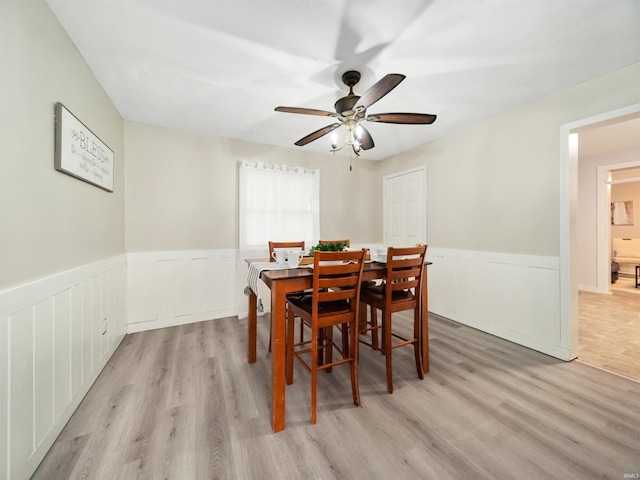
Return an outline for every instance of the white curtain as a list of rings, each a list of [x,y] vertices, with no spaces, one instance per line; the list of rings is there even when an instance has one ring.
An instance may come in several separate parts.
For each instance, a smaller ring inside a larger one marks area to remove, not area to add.
[[[319,207],[319,170],[275,164],[271,165],[260,162],[252,162],[242,161],[239,166],[239,241],[241,250],[260,248],[266,248],[268,241],[292,241],[305,240],[307,249],[316,244],[320,236]]]

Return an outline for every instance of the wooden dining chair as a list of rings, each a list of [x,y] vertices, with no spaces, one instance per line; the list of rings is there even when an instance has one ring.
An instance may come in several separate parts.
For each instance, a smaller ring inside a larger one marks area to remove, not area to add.
[[[377,286],[363,286],[360,298],[362,303],[371,306],[370,321],[367,330],[377,337],[377,332],[381,327],[382,333],[382,345],[381,349],[386,358],[387,393],[393,393],[392,350],[404,346],[413,345],[417,373],[420,379],[424,378],[423,364],[421,356],[421,296],[424,262],[427,246],[418,247],[400,248],[389,247],[387,254],[387,270],[385,282]],[[393,332],[392,313],[414,309],[413,337],[407,338]],[[382,324],[378,326],[377,315],[378,308],[382,311]],[[373,347],[377,346],[377,341],[372,341]],[[394,338],[400,340],[395,343]]]
[[[273,254],[276,248],[298,249],[303,250],[305,249],[305,241],[295,242],[284,242],[268,241],[269,252],[269,256],[270,262],[275,262]],[[270,353],[272,350],[272,325],[270,322],[268,352]],[[301,324],[300,331],[300,338],[302,342],[303,336],[303,329]],[[289,295],[300,295],[296,292]]]
[[[277,248],[298,249],[303,250],[305,249],[305,241],[295,242],[282,242],[268,241],[269,251],[269,257],[271,262],[275,262],[275,259],[273,257],[274,250]]]
[[[288,299],[286,384],[293,383],[293,362],[295,357],[311,375],[311,423],[316,424],[316,387],[318,370],[329,370],[334,366],[349,362],[354,405],[360,406],[360,399],[358,381],[358,330],[357,326],[360,304],[359,300],[365,253],[364,249],[359,251],[343,252],[315,252],[314,257],[312,295]],[[294,343],[294,321],[296,314],[311,331],[311,340]],[[333,326],[341,326],[342,345],[337,345],[333,339]],[[324,362],[318,362],[319,350],[324,350]],[[333,360],[334,349],[340,355],[338,359]],[[320,335],[324,335],[324,340],[319,342]]]

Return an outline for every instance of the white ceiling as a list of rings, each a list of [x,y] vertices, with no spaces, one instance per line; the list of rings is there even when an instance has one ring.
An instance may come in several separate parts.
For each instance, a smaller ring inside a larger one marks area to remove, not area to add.
[[[330,142],[329,135],[300,148],[292,144],[307,134],[333,122],[328,118],[273,112],[278,105],[333,110],[333,103],[347,92],[339,79],[345,70],[356,69],[363,75],[354,92],[361,94],[387,73],[404,73],[408,78],[370,109],[368,113],[401,112],[433,113],[439,116],[433,125],[366,124],[377,146],[365,152],[363,158],[382,159],[491,116],[622,67],[640,61],[640,0],[621,0],[224,0],[47,0],[50,7],[125,120],[177,129],[326,153]]]

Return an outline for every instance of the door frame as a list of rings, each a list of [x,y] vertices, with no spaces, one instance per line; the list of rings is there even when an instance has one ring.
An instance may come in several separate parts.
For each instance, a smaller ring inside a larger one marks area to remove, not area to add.
[[[422,205],[425,216],[423,229],[421,237],[423,238],[423,244],[428,244],[428,214],[427,189],[428,185],[427,168],[426,164],[390,174],[383,177],[383,212],[382,235],[383,245],[386,245],[386,229],[388,212],[387,197],[387,182],[393,178],[417,172],[422,171],[424,180],[422,187]]]
[[[578,153],[577,134],[580,130],[591,128],[595,125],[600,124],[604,125],[621,121],[626,117],[631,118],[637,117],[640,112],[640,103],[561,125],[560,130],[560,236],[559,240],[560,254],[559,262],[560,270],[560,345],[568,348],[570,359],[577,358],[579,353],[578,340],[579,325],[578,320],[578,250],[577,246],[578,180]]]
[[[597,166],[597,184],[596,188],[597,200],[597,262],[596,266],[597,270],[596,289],[597,293],[604,293],[606,294],[611,292],[611,271],[610,267],[611,259],[611,192],[610,188],[611,184],[611,172],[618,170],[630,168],[640,167],[640,160]]]

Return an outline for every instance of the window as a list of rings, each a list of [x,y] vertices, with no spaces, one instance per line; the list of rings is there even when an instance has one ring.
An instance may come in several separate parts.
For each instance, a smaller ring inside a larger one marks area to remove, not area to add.
[[[239,167],[239,238],[240,248],[245,249],[265,247],[269,241],[295,241],[304,239],[308,246],[315,244],[319,238],[319,170],[314,170],[277,164],[271,165],[260,162],[252,162],[242,161]]]

